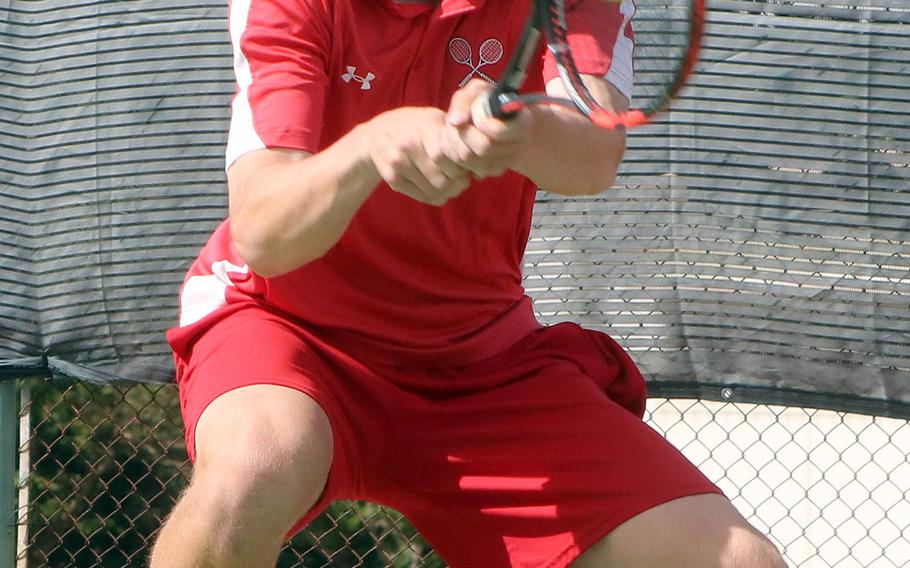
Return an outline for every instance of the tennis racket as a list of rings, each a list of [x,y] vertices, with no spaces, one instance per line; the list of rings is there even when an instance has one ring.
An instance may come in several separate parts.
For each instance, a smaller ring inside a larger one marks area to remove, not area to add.
[[[606,129],[629,128],[644,124],[669,107],[671,102],[680,92],[695,68],[703,34],[706,9],[705,0],[634,0],[635,17],[634,24],[636,85],[633,91],[632,109],[618,114],[600,106],[585,86],[574,62],[568,40],[569,31],[566,27],[566,0],[533,0],[532,11],[506,70],[492,92],[476,101],[472,110],[475,122],[489,116],[505,120],[529,104],[554,104],[570,108],[589,118],[595,124]],[[545,37],[548,50],[553,54],[560,77],[570,99],[555,98],[542,94],[519,94],[540,44]],[[621,0],[600,0],[619,4]]]

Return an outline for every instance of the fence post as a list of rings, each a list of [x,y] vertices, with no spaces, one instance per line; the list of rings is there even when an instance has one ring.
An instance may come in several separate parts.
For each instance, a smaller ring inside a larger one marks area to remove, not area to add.
[[[16,555],[18,559],[16,568],[27,568],[28,562],[27,550],[29,543],[28,523],[29,507],[31,502],[29,480],[31,473],[31,443],[32,431],[31,426],[32,380],[27,379],[19,381],[19,415],[18,476],[17,539]]]
[[[18,407],[16,403],[17,395],[17,382],[12,380],[0,380],[0,567],[10,567],[15,566],[17,525],[16,485],[16,463],[18,439]]]

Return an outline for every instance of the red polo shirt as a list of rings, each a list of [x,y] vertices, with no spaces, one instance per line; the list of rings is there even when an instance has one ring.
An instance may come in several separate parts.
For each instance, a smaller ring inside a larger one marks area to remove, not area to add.
[[[203,329],[226,314],[255,302],[289,314],[358,357],[402,365],[460,365],[479,361],[497,353],[539,326],[521,284],[521,262],[530,227],[535,185],[511,171],[502,177],[481,181],[441,208],[421,204],[381,185],[361,207],[341,240],[323,257],[279,278],[263,278],[251,272],[231,245],[228,220],[217,229],[190,270],[181,295],[181,328]],[[317,153],[357,125],[384,111],[407,105],[447,108],[452,94],[472,76],[495,80],[502,74],[527,18],[530,3],[495,0],[444,0],[437,9],[417,4],[396,5],[393,0],[234,0],[229,10],[237,86],[227,150],[228,165],[247,152],[264,148],[291,148]],[[619,4],[597,0],[581,0],[572,6],[569,19],[574,54],[581,72],[603,75],[627,94],[631,88],[631,1]],[[557,75],[554,67],[542,53],[525,89],[542,92],[546,80]],[[170,340],[183,341],[175,331]]]

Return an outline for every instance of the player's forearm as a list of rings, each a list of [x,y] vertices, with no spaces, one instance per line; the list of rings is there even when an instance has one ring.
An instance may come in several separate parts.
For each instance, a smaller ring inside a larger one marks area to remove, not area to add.
[[[245,187],[231,187],[231,223],[234,246],[254,272],[269,277],[284,274],[321,257],[339,241],[354,215],[381,180],[369,156],[366,133],[362,127],[357,127],[333,145],[319,153],[301,160],[276,162],[257,169],[254,175],[246,176]]]
[[[579,114],[556,107],[532,107],[533,117],[531,135],[527,138],[526,148],[517,157],[513,169],[533,180],[540,187],[551,192],[568,195],[596,194],[609,188],[613,183],[625,150],[625,132],[601,129]]]

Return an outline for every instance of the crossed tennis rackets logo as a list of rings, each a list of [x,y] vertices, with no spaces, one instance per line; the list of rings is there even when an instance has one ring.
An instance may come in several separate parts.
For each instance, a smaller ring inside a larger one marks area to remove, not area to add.
[[[471,69],[460,82],[458,87],[463,87],[470,79],[476,75],[490,83],[496,82],[480,69],[485,66],[497,63],[502,58],[504,50],[503,44],[495,38],[487,38],[479,47],[477,64],[474,63],[473,55],[473,49],[468,41],[461,37],[454,37],[448,44],[449,55],[458,63],[466,66]]]

